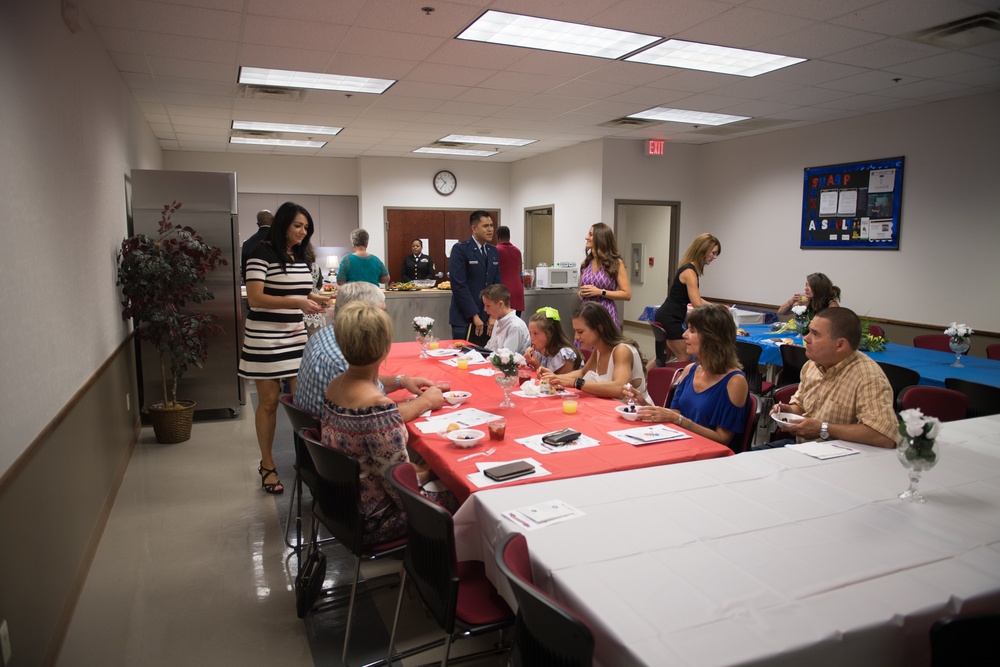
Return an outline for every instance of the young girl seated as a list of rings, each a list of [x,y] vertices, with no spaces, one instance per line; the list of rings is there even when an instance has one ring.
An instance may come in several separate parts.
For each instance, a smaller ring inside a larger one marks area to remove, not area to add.
[[[528,328],[531,344],[524,353],[525,361],[536,370],[543,366],[557,373],[567,373],[578,368],[582,356],[572,345],[562,328],[558,310],[550,307],[542,307],[529,319]]]

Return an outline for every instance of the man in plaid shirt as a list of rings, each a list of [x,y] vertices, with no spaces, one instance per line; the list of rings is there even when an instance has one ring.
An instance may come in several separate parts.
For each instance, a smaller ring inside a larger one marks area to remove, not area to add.
[[[833,307],[817,312],[804,339],[808,360],[802,369],[800,386],[788,404],[776,404],[771,413],[788,412],[803,416],[802,420],[781,429],[800,442],[811,440],[841,440],[887,448],[896,447],[897,420],[893,408],[893,391],[882,369],[868,356],[858,351],[861,334],[860,320],[853,311],[842,307]]]

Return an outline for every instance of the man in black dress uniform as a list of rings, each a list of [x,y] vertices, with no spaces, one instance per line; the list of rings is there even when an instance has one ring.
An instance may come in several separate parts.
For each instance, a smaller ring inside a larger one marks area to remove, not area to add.
[[[423,246],[421,239],[414,239],[411,244],[412,254],[405,257],[403,262],[401,276],[402,281],[434,279],[435,275],[435,266],[433,261],[429,255],[422,253]]]

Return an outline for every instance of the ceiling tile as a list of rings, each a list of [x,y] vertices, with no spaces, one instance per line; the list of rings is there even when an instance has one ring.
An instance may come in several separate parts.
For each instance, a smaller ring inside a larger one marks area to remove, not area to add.
[[[499,73],[490,77],[476,87],[480,88],[538,93],[550,90],[566,82],[566,78],[551,76],[513,72],[508,71]]]
[[[137,1],[129,3],[129,13],[136,29],[143,31],[234,41],[239,41],[242,18],[240,13],[232,11],[224,11],[166,3]]]
[[[498,72],[494,69],[490,69],[467,67],[438,63],[422,62],[407,73],[407,79],[411,81],[430,83],[440,83],[464,86],[475,86]]]
[[[889,38],[870,44],[825,56],[825,60],[874,69],[884,68],[908,61],[944,53],[944,50],[937,47],[901,39]]]
[[[994,66],[998,63],[991,59],[966,53],[952,52],[888,67],[886,69],[919,78],[934,78],[983,69]]]
[[[879,0],[840,0],[833,2],[826,0],[751,0],[745,5],[753,8],[797,16],[817,21],[826,21],[845,14],[852,13],[861,8],[875,4]]]
[[[863,30],[867,30],[889,35],[897,35],[928,28],[979,13],[981,9],[960,0],[886,0],[864,7],[830,20],[833,23]]]
[[[674,35],[677,39],[721,45],[737,48],[755,48],[757,44],[808,26],[813,21],[788,15],[770,13],[744,6],[733,8],[716,17],[712,22],[705,22]]]
[[[350,29],[346,26],[334,24],[303,20],[248,15],[243,28],[242,40],[243,44],[254,44],[279,47],[293,46],[297,49],[320,51],[337,50],[345,39]]]
[[[757,44],[755,49],[770,53],[813,59],[855,48],[882,40],[883,36],[873,33],[846,27],[823,23],[816,23],[806,27]]]

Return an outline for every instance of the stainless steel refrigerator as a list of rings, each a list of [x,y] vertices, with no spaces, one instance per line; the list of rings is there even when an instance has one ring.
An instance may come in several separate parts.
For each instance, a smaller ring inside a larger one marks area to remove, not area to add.
[[[132,233],[143,233],[156,237],[164,205],[177,201],[183,205],[171,218],[175,224],[192,227],[210,244],[221,248],[228,265],[219,267],[207,276],[207,286],[214,295],[214,300],[189,306],[212,315],[223,331],[209,336],[207,363],[201,368],[191,367],[178,383],[178,398],[196,401],[196,413],[208,410],[228,410],[231,416],[237,415],[245,400],[242,381],[237,374],[243,331],[240,285],[240,252],[237,201],[236,172],[197,172],[154,170],[132,170],[131,175]],[[138,384],[142,408],[162,400],[159,358],[153,345],[142,342],[138,356]]]

